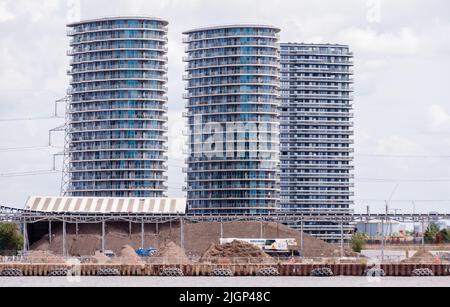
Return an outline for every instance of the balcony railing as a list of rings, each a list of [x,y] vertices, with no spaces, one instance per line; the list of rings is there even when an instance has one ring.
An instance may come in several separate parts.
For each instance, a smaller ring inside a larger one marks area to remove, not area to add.
[[[251,37],[255,39],[247,42],[234,41],[232,38],[225,39],[221,42],[216,42],[210,41],[207,43],[192,43],[185,47],[185,52],[191,52],[201,50],[214,49],[219,48],[242,47],[264,47],[276,49],[278,50],[280,48],[277,46],[276,37],[270,37],[266,39],[261,37]],[[202,42],[207,42],[206,40]]]
[[[103,25],[94,26],[92,25],[86,25],[82,27],[72,28],[67,31],[67,36],[72,36],[85,33],[101,31],[109,31],[132,30],[136,30],[151,31],[149,30],[167,32],[168,30],[168,26],[157,26],[159,27],[151,26],[152,27],[142,25],[137,27],[133,25],[133,26],[124,27],[123,25],[119,25],[105,24]]]
[[[128,91],[139,90],[154,91],[158,91],[167,92],[168,88],[165,86],[138,86],[128,87],[117,85],[113,85],[111,86],[104,86],[86,87],[82,87],[70,88],[67,90],[67,94],[70,95],[89,92],[94,92],[115,91]]]
[[[217,52],[206,52],[199,54],[201,55],[195,54],[197,55],[189,54],[188,56],[184,56],[182,60],[186,62],[196,60],[202,60],[210,58],[229,57],[242,57],[263,56],[275,58],[279,58],[279,54],[277,52],[259,51],[252,51],[247,53],[243,53],[239,50],[225,50],[227,51]]]
[[[271,33],[255,31],[253,32],[255,33],[249,34],[230,33],[224,34],[225,33],[210,34],[203,34],[187,35],[183,37],[183,43],[188,43],[196,41],[207,40],[221,39],[244,38],[269,38],[273,39],[274,38],[278,40],[280,39],[280,35],[277,33]]]
[[[71,50],[70,49],[67,53],[68,56],[73,56],[77,54],[97,52],[103,51],[126,50],[154,50],[163,52],[167,53],[169,48],[157,45],[148,45],[144,44],[138,45],[134,45],[130,46],[130,45],[123,44],[121,45],[102,46],[98,46],[80,47],[76,47]]]
[[[149,63],[145,61],[135,64],[119,64],[101,63],[97,63],[90,65],[74,65],[72,69],[69,73],[83,73],[90,72],[107,71],[117,69],[128,70],[139,69],[158,70],[166,72],[168,68],[167,64],[161,65],[156,65],[153,63]],[[111,62],[118,62],[115,60],[111,60]]]
[[[78,36],[70,40],[70,44],[71,46],[79,44],[86,44],[104,41],[127,40],[132,40],[136,39],[141,40],[149,40],[162,41],[167,43],[169,38],[165,37],[167,36],[150,34],[146,33],[147,34],[133,35],[126,34],[104,35],[94,36],[90,37],[86,37]],[[115,32],[118,33],[120,32]]]
[[[130,56],[125,56],[122,54],[113,54],[107,55],[97,56],[98,55],[82,56],[78,56],[70,60],[70,64],[73,65],[87,63],[104,61],[104,62],[113,60],[120,61],[157,61],[168,62],[168,56],[146,55],[138,56],[134,55]]]

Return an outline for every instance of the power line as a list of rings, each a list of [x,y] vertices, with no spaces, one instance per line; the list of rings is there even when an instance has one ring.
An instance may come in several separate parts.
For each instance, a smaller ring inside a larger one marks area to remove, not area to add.
[[[44,149],[60,149],[64,147],[56,146],[50,146],[46,145],[44,146],[36,146],[18,147],[4,148],[0,148],[0,152],[4,152],[19,151],[37,150]]]
[[[425,200],[409,200],[403,199],[405,200],[398,199],[400,200],[390,200],[390,202],[401,202],[410,203],[414,202],[421,203],[426,203],[445,202],[450,202],[450,199],[446,200],[446,199]],[[384,202],[387,200],[377,199],[355,199],[356,202]]]
[[[0,122],[7,122],[20,121],[37,120],[57,119],[61,119],[65,117],[58,116],[54,116],[54,115],[52,116],[32,117],[13,118],[6,118],[0,119]]]
[[[34,176],[52,174],[59,173],[62,171],[56,170],[41,170],[39,171],[35,171],[21,172],[1,173],[0,174],[0,178],[23,177],[30,176]]]
[[[413,182],[422,183],[427,182],[431,183],[450,182],[450,179],[409,179],[381,178],[355,178],[355,181],[364,182]]]
[[[392,158],[411,159],[445,159],[450,158],[450,155],[397,155],[379,154],[357,154],[356,157],[366,157],[385,158]]]

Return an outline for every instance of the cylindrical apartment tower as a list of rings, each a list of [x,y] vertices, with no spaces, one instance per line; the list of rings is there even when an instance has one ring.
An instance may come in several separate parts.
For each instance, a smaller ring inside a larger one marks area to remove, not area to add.
[[[187,167],[187,190],[188,208],[190,213],[233,214],[251,214],[268,213],[277,209],[279,205],[280,182],[279,173],[279,110],[280,68],[279,29],[270,26],[256,25],[234,25],[230,26],[209,27],[185,32],[187,72],[187,114],[189,131]]]
[[[64,193],[69,196],[114,197],[164,197],[166,190],[166,145],[167,99],[166,95],[167,71],[167,21],[146,17],[111,17],[68,24],[70,29],[68,35],[72,37],[70,44],[71,68],[69,72],[71,79],[69,94],[71,98],[68,110],[67,150],[68,158],[68,183]]]

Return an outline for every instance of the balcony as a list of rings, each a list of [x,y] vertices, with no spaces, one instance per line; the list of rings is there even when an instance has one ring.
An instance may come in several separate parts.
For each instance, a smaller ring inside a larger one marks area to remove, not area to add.
[[[219,34],[207,35],[207,34],[191,36],[193,35],[187,35],[183,36],[182,42],[184,43],[188,43],[196,41],[208,40],[221,39],[242,38],[267,38],[272,39],[274,38],[278,40],[280,39],[280,35],[277,33],[270,34],[268,33],[259,33],[256,31],[250,35],[247,34],[231,33],[229,35]]]
[[[90,122],[113,121],[137,121],[135,122],[144,121],[167,121],[169,117],[158,115],[151,114],[141,115],[130,115],[124,114],[120,116],[113,115],[107,114],[109,115],[97,116],[72,116],[69,124],[85,123]]]
[[[168,56],[143,55],[138,57],[134,55],[132,57],[128,57],[121,54],[115,55],[109,55],[97,56],[99,55],[78,56],[70,60],[70,65],[77,65],[86,63],[106,61],[116,60],[117,61],[157,61],[168,62]]]
[[[128,100],[143,99],[164,101],[164,102],[168,101],[168,97],[163,95],[149,95],[144,92],[144,94],[132,95],[108,95],[104,94],[90,95],[79,100],[72,98],[72,104],[101,101],[108,100],[117,100],[119,101],[124,100],[122,101]],[[129,92],[129,89],[125,90]]]
[[[162,75],[158,75],[142,73],[140,74],[119,74],[99,75],[93,74],[88,77],[82,76],[73,77],[71,84],[73,85],[85,83],[102,82],[112,81],[116,82],[125,81],[138,81],[140,80],[149,81],[147,80],[166,82],[167,84],[168,78]]]
[[[246,76],[250,75],[267,76],[272,77],[279,80],[279,73],[278,69],[271,67],[267,67],[258,64],[253,67],[255,69],[243,69],[239,68],[241,65],[222,67],[218,67],[217,69],[205,71],[202,69],[197,69],[189,71],[189,73],[184,75],[186,79],[205,78],[215,77],[238,76]]]
[[[72,56],[78,54],[98,52],[110,51],[123,50],[154,50],[163,52],[167,53],[169,48],[156,45],[144,45],[146,44],[129,46],[130,45],[123,44],[123,45],[101,46],[97,46],[83,47],[85,48],[80,47],[76,47],[71,50],[67,51],[67,55]]]
[[[87,25],[74,27],[67,30],[67,36],[74,36],[80,34],[94,32],[117,31],[128,30],[151,31],[155,31],[168,32],[168,26],[150,27],[142,25],[138,25],[138,27],[132,26],[134,27],[129,26],[125,27],[121,25],[105,24],[96,26],[91,25]]]
[[[139,87],[137,86],[129,88],[119,85],[111,85],[113,86],[108,85],[108,86],[83,87],[70,88],[67,90],[67,94],[70,95],[85,93],[89,92],[122,91],[144,90],[147,91],[158,91],[167,92],[168,88],[165,86],[147,86],[149,87],[141,86]]]
[[[277,91],[271,91],[267,90],[263,91],[256,90],[246,91],[231,90],[229,91],[222,91],[224,92],[216,91],[204,93],[184,93],[183,96],[184,99],[187,99],[199,97],[217,96],[238,95],[253,95],[251,94],[260,95],[266,95],[279,96],[279,92]],[[239,103],[243,103],[241,102],[236,102]]]
[[[195,56],[191,55],[185,56],[181,59],[185,62],[188,62],[198,60],[202,60],[219,58],[236,57],[268,57],[272,58],[279,59],[279,57],[278,53],[270,52],[264,52],[256,51],[245,53],[243,53],[229,50],[225,52],[210,52],[206,54],[198,55]],[[277,64],[279,67],[279,61],[278,59]]]
[[[258,37],[250,36],[255,40],[244,43],[240,42],[236,42],[232,40],[225,40],[221,42],[216,43],[212,42],[200,44],[196,44],[194,47],[189,45],[185,47],[185,52],[187,53],[195,51],[212,49],[223,48],[247,47],[257,47],[264,48],[279,49],[276,41],[275,37],[268,37],[267,39],[263,39]]]
[[[150,40],[161,41],[167,43],[169,39],[165,36],[161,36],[153,35],[146,33],[148,34],[142,35],[106,35],[90,37],[83,39],[80,35],[72,39],[69,42],[71,46],[82,44],[91,44],[97,42],[109,41],[132,40]]]

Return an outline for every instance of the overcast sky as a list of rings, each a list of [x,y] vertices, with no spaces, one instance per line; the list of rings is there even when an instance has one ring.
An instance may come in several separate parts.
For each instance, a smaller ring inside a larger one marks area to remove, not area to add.
[[[450,155],[450,2],[446,0],[340,0],[151,0],[88,0],[0,0],[0,204],[21,208],[29,195],[59,195],[61,174],[12,177],[7,174],[52,170],[53,153],[57,153],[60,149],[19,150],[13,151],[4,149],[32,146],[46,146],[48,142],[48,130],[61,125],[64,119],[11,121],[5,119],[48,116],[54,113],[54,100],[64,96],[69,83],[66,72],[69,67],[66,52],[69,47],[65,25],[70,21],[111,15],[134,14],[160,17],[169,20],[169,149],[169,196],[182,197],[181,187],[184,183],[181,131],[183,127],[181,116],[184,106],[182,95],[184,89],[182,56],[184,51],[181,32],[200,26],[236,23],[259,23],[275,25],[282,29],[281,41],[288,42],[339,43],[350,45],[355,54],[355,141],[356,211],[362,211],[369,204],[373,211],[383,209],[383,201],[392,197],[391,208],[400,208],[404,211],[412,210],[411,200],[416,200],[416,211],[450,210],[450,158],[442,157]],[[434,156],[425,158],[384,157],[383,155]],[[62,146],[62,136],[55,135],[53,144]],[[420,202],[420,200],[438,200],[441,202]],[[59,158],[57,166],[60,170],[62,162]],[[62,104],[59,113],[64,114]]]

